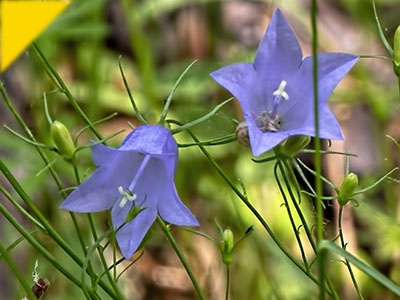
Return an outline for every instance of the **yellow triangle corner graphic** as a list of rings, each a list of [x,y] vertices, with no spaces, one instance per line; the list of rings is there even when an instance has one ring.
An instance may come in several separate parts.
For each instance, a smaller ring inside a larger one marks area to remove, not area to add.
[[[4,71],[18,56],[69,4],[69,1],[21,1],[8,1],[0,0],[0,72]]]

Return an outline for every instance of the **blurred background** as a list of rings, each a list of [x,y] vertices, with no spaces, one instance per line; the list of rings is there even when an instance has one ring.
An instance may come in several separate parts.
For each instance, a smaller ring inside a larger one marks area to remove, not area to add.
[[[127,121],[138,126],[118,68],[118,57],[122,54],[122,63],[135,100],[146,119],[156,122],[166,98],[180,74],[193,59],[199,60],[186,75],[175,94],[168,117],[185,122],[198,118],[231,95],[210,79],[209,73],[228,64],[252,60],[274,10],[279,7],[287,18],[301,44],[304,57],[311,54],[310,1],[301,0],[283,1],[153,0],[76,0],[37,40],[37,44],[51,64],[56,69],[91,120],[99,120],[114,112],[119,115],[97,126],[105,137],[121,129],[127,130],[109,142],[116,147],[130,130]],[[238,240],[252,224],[255,230],[237,249],[231,269],[231,299],[315,299],[318,294],[317,286],[296,269],[282,254],[259,224],[227,186],[196,147],[181,149],[176,178],[178,194],[200,221],[200,230],[219,240],[215,219],[225,228],[231,228]],[[361,186],[366,186],[400,163],[398,148],[386,135],[400,140],[399,93],[391,62],[379,59],[361,59],[349,75],[339,84],[329,102],[343,130],[345,141],[325,145],[328,150],[349,151],[359,156],[350,158],[350,169],[361,178]],[[370,192],[357,197],[359,207],[347,206],[344,217],[344,229],[349,251],[353,252],[396,282],[400,283],[400,192],[398,183],[386,181]],[[74,135],[85,125],[61,93],[53,92],[55,87],[33,50],[27,49],[13,65],[0,76],[14,104],[40,143],[51,143],[49,126],[45,118],[42,96],[45,91],[52,119],[63,121]],[[178,259],[160,230],[155,223],[142,258],[123,275],[122,285],[128,300],[183,300],[196,299],[191,283]],[[249,198],[269,223],[277,235],[300,261],[301,257],[273,174],[273,163],[257,164],[252,162],[250,149],[235,143],[208,148],[232,180],[239,177],[246,186]],[[364,55],[388,55],[379,39],[371,2],[367,0],[319,0],[319,52],[343,52]],[[77,251],[81,250],[68,213],[57,209],[63,199],[47,171],[37,174],[44,166],[35,149],[0,127],[0,155],[44,214]],[[225,295],[225,270],[217,247],[209,240],[178,228],[172,228],[173,232],[209,299],[223,299]],[[39,274],[52,283],[44,299],[84,299],[83,294],[67,280],[24,241],[12,251],[12,256],[29,281],[36,258],[39,262]],[[194,131],[203,141],[232,133],[242,117],[239,104],[235,101],[228,104],[210,120],[196,127]],[[392,42],[394,30],[400,23],[400,4],[398,0],[376,0],[378,13],[388,41]],[[329,271],[342,299],[357,299],[344,264],[337,258],[330,256]],[[0,262],[0,299],[22,299],[24,292],[5,264]],[[355,270],[365,299],[395,299],[393,295],[377,283]],[[344,157],[336,155],[324,156],[324,174],[340,187],[344,175]],[[45,234],[37,233],[36,238],[73,272],[75,266]],[[326,202],[326,235],[332,238],[336,235],[337,209],[335,202]],[[61,177],[64,187],[74,187],[73,168],[60,159],[54,166]],[[4,218],[0,217],[1,244],[8,246],[20,236]],[[79,170],[83,178],[94,170],[89,149],[79,153]],[[2,101],[0,107],[0,123],[23,133]],[[0,200],[28,229],[32,227],[1,194]],[[309,222],[313,225],[313,203],[305,197],[301,203]],[[108,212],[95,214],[97,225],[104,232],[108,227]],[[94,137],[88,132],[79,139],[79,144],[85,144]],[[88,231],[87,218],[78,215],[79,224]],[[179,142],[191,142],[185,133],[175,135]],[[304,153],[300,158],[312,167],[312,156]],[[4,177],[0,175],[0,183],[14,194]],[[331,196],[332,191],[326,186],[324,193]],[[306,248],[307,254],[312,259],[312,249]]]

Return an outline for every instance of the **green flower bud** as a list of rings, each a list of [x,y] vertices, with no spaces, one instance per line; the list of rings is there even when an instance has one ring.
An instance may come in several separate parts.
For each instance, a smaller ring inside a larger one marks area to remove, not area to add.
[[[338,201],[340,205],[340,206],[344,206],[351,198],[353,195],[355,190],[358,185],[358,177],[357,175],[353,173],[349,173],[345,178],[340,188],[338,196]]]
[[[226,265],[230,265],[233,260],[234,246],[234,239],[233,232],[229,229],[225,229],[222,235],[220,246],[221,254],[223,262]]]
[[[66,126],[62,123],[58,121],[54,121],[52,124],[50,129],[51,133],[51,137],[59,153],[67,159],[72,159],[75,150],[75,146],[72,139],[69,131]]]
[[[394,36],[393,56],[393,59],[394,71],[397,76],[400,77],[400,25],[399,25],[396,30]]]
[[[310,143],[311,139],[311,137],[302,135],[295,135],[286,139],[284,143],[279,148],[279,154],[285,157],[292,157],[303,149]]]

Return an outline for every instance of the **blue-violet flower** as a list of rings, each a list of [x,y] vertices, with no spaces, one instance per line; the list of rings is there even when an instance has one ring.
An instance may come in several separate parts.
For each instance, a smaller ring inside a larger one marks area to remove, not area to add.
[[[128,259],[134,253],[158,214],[168,223],[186,226],[198,226],[198,222],[189,210],[181,201],[176,191],[174,179],[178,155],[178,147],[176,142],[168,129],[159,125],[143,125],[132,131],[124,140],[118,149],[99,144],[92,147],[92,154],[95,165],[98,167],[90,177],[81,184],[62,203],[61,208],[75,212],[96,212],[111,209],[113,227],[118,230],[116,235],[118,244],[124,257]]]
[[[251,148],[255,157],[271,149],[289,136],[298,135],[315,136],[313,90],[313,64],[311,55],[302,60],[302,51],[294,34],[281,12],[277,8],[272,17],[270,23],[258,49],[253,63],[240,63],[227,66],[211,73],[211,77],[235,96],[240,102],[248,128]],[[317,56],[318,64],[319,134],[320,138],[333,139],[343,139],[339,125],[326,103],[328,98],[336,86],[357,61],[358,56],[341,53],[324,53]]]

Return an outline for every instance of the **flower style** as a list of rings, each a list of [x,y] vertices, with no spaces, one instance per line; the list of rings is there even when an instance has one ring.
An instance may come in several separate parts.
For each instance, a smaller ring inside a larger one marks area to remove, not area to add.
[[[124,257],[128,259],[134,253],[150,227],[156,219],[157,213],[166,221],[172,224],[187,226],[199,226],[197,220],[182,202],[177,194],[174,182],[174,178],[178,155],[178,146],[168,129],[159,125],[144,125],[138,127],[127,136],[118,149],[99,144],[92,147],[92,154],[94,162],[97,167],[93,174],[68,196],[62,204],[61,208],[75,212],[97,212],[111,209],[113,227],[118,230],[116,235],[118,244]]]
[[[253,63],[239,63],[224,67],[210,74],[212,78],[235,96],[239,101],[243,111],[249,134],[251,148],[255,157],[271,149],[289,136],[298,135],[315,136],[314,118],[313,67],[312,56],[302,59],[302,52],[296,37],[278,8],[272,16],[270,23],[258,49]],[[329,139],[343,139],[339,125],[326,103],[328,98],[336,86],[357,61],[358,56],[341,53],[324,53],[317,56],[318,64],[318,85],[319,137]]]

